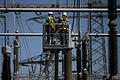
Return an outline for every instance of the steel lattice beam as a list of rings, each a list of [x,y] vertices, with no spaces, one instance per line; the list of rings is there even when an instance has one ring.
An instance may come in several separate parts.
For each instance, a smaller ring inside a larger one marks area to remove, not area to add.
[[[101,17],[95,17],[92,15],[100,15],[100,13],[102,17],[102,13],[101,12],[95,13],[97,12],[89,12],[89,16],[88,23],[89,21],[88,26],[89,32],[90,34],[88,35],[92,36],[90,37],[89,48],[89,52],[88,56],[89,54],[89,60],[90,58],[89,64],[90,74],[93,75],[105,75],[102,77],[106,76],[106,56],[105,43],[105,39],[103,37],[107,36],[110,36],[107,34],[103,34],[104,33],[103,18]],[[102,0],[96,0],[95,3],[92,3],[95,1],[91,0],[92,4],[97,4],[96,3],[100,4]],[[95,36],[97,37],[92,37],[94,36]],[[102,34],[100,34],[101,32]],[[104,36],[102,37],[100,36]]]

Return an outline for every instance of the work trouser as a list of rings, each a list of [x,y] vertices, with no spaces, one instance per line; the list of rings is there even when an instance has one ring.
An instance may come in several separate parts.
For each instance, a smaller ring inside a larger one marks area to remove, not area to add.
[[[50,32],[49,28],[50,30],[49,26],[46,26],[45,30],[46,36],[47,34],[46,39],[46,43],[49,44],[50,38]]]
[[[68,43],[68,31],[64,29],[65,30],[61,29],[59,32],[60,35],[60,39],[61,45],[67,45]]]
[[[55,40],[55,32],[54,28],[51,28],[50,34],[51,38],[51,44],[54,44]]]
[[[51,25],[47,25],[49,26],[46,26],[46,31],[47,37],[46,38],[47,44],[50,44],[50,42],[53,43],[54,39],[54,35],[55,31],[53,27]]]

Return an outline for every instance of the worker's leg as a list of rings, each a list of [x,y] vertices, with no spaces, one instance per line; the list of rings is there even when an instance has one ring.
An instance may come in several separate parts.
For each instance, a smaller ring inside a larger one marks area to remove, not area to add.
[[[60,40],[62,46],[63,44],[63,30],[60,30],[59,32],[60,36]]]
[[[47,26],[49,25],[45,26],[45,43],[48,44],[49,44],[49,35],[50,31],[49,30],[49,26]]]
[[[55,31],[53,27],[51,30],[51,44],[55,44]]]
[[[48,27],[47,29],[47,42],[49,45],[50,41],[50,31]]]
[[[65,44],[67,47],[69,39],[68,31],[66,29],[65,36]]]
[[[70,26],[66,25],[65,36],[65,44],[68,45],[69,39],[69,27]]]

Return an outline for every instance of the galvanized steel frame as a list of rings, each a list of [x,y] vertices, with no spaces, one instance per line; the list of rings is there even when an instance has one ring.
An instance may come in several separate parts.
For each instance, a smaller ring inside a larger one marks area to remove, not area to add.
[[[89,58],[88,56],[89,62],[88,60],[89,64],[88,62],[89,66],[88,64],[89,68],[89,75],[104,75],[102,78],[102,80],[103,80],[103,77],[105,77],[107,73],[106,58],[106,52],[105,45],[105,41],[104,37],[93,37],[91,36],[95,36],[91,34],[96,34],[96,35],[100,33],[104,33],[104,28],[102,14],[101,12],[96,12],[98,13],[94,12],[89,12],[88,15],[89,13],[88,23],[89,21],[88,26],[89,31],[88,31],[91,35],[89,42],[89,52],[88,54]],[[101,14],[101,17],[92,17],[92,15],[98,15]],[[100,3],[96,1],[96,3],[97,3],[101,4]],[[103,0],[99,0],[100,2]],[[103,36],[105,36],[104,34]],[[100,78],[99,80],[101,80]]]

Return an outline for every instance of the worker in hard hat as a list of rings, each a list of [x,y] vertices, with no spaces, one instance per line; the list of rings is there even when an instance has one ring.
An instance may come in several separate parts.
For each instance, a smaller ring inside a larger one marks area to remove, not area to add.
[[[60,17],[58,22],[59,22],[61,26],[58,30],[57,28],[57,32],[61,31],[59,32],[63,31],[61,32],[65,31],[68,31],[68,25],[69,27],[68,23],[68,19],[67,14],[65,11],[62,15],[62,17]]]
[[[46,19],[46,23],[50,24],[46,27],[47,37],[47,41],[49,45],[50,41],[49,35],[51,38],[51,45],[54,41],[55,26],[54,23],[55,20],[53,16],[53,12],[49,12],[48,14],[48,18]]]
[[[57,30],[56,32],[60,33],[61,35],[60,35],[61,44],[67,44],[67,41],[69,41],[67,39],[68,36],[66,35],[68,33],[68,30],[69,30],[68,17],[67,17],[67,13],[65,12],[62,14],[62,17],[61,16],[58,22],[60,23],[60,27]],[[64,35],[62,35],[63,33]],[[64,41],[64,39],[66,40]],[[65,42],[65,43],[64,43]]]

